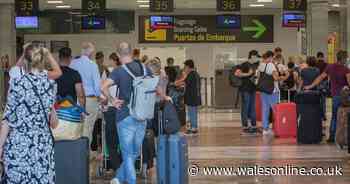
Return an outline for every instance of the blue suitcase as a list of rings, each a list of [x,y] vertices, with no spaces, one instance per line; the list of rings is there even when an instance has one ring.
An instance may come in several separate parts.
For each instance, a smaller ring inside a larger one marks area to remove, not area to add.
[[[160,121],[159,124],[160,135],[158,137],[157,162],[157,178],[158,184],[188,184],[188,174],[187,170],[188,166],[188,146],[186,137],[183,134],[179,133],[168,136],[163,134],[162,127],[162,121]],[[159,112],[159,120],[162,120],[162,114],[163,113]]]
[[[168,168],[168,159],[167,154],[168,156],[167,147],[168,140],[167,137],[169,136],[163,134],[158,136],[157,156],[156,158],[157,162],[156,164],[157,174],[157,178],[158,184],[168,184],[169,179],[168,175],[169,171],[167,170]]]
[[[170,159],[169,160],[170,184],[187,184],[188,182],[188,146],[186,137],[182,134],[178,133],[179,134],[174,134],[169,136],[168,143],[169,155],[168,155]]]

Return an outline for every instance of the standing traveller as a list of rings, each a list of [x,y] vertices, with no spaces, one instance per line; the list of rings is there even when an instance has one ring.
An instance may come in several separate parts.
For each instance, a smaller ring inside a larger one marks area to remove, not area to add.
[[[200,81],[200,77],[198,73],[195,69],[195,65],[193,60],[189,59],[184,62],[185,67],[184,68],[184,78],[181,79],[175,82],[175,86],[180,86],[185,85],[185,99],[184,99],[186,107],[187,113],[190,123],[190,127],[187,131],[186,134],[197,134],[198,132],[198,108],[201,104],[201,96],[200,89],[201,91]]]
[[[80,74],[76,71],[72,69],[69,67],[71,63],[72,56],[72,52],[70,48],[64,47],[66,48],[61,48],[59,51],[59,55],[60,67],[62,71],[62,75],[60,78],[56,79],[56,81],[58,88],[57,95],[63,98],[67,97],[71,97],[74,101],[82,107],[85,108],[85,96],[81,78]]]
[[[10,80],[18,78],[21,78],[26,72],[27,74],[27,69],[25,63],[29,60],[31,59],[31,54],[34,48],[34,46],[32,43],[28,43],[23,46],[23,51],[22,55],[17,62],[16,65],[11,68],[9,72]],[[62,72],[59,65],[56,61],[52,63],[51,60],[49,60],[51,69],[47,71],[49,79],[55,80],[55,79],[59,78],[62,74]]]
[[[318,68],[316,68],[316,58],[312,56],[308,57],[307,58],[305,68],[301,70],[300,77],[300,86],[303,90],[304,85],[305,86],[311,85],[314,80],[320,75],[320,72]],[[310,90],[316,90],[318,89],[314,88]]]
[[[111,169],[116,172],[120,165],[121,160],[121,156],[118,152],[119,146],[119,140],[117,132],[116,121],[116,109],[111,102],[108,102],[107,98],[103,95],[102,94],[103,110],[104,119],[106,123],[105,132],[106,130],[106,144],[109,155]],[[108,79],[108,77],[113,70],[117,68],[121,65],[119,58],[116,53],[112,53],[109,57],[110,63],[112,63],[111,67],[109,67],[107,71],[106,70],[102,76],[102,78],[103,82]],[[109,90],[110,94],[114,97],[116,97],[117,93],[117,87],[118,86],[114,85],[109,88]],[[108,70],[108,75],[107,73]]]
[[[100,85],[100,76],[97,64],[92,61],[93,56],[95,51],[95,46],[91,43],[83,43],[82,48],[81,57],[72,61],[70,67],[75,70],[78,71],[81,76],[85,94],[86,98],[86,109],[89,114],[85,119],[83,131],[83,136],[88,137],[89,139],[89,145],[91,145],[92,139],[92,135],[95,122],[97,118],[99,107]],[[89,155],[92,156],[94,155]]]
[[[106,68],[104,65],[104,56],[103,52],[99,51],[100,52],[97,52],[95,57],[96,63],[98,66],[99,71],[101,78],[104,72],[105,72]]]
[[[125,182],[129,184],[136,184],[135,160],[139,157],[146,129],[146,121],[140,121],[131,116],[129,107],[128,105],[131,100],[131,97],[133,89],[133,79],[124,67],[117,67],[110,75],[107,80],[103,81],[102,88],[103,95],[107,97],[108,101],[111,102],[116,109],[116,122],[121,149],[123,161],[120,167],[117,171],[115,178],[111,182],[111,184],[119,184]],[[121,64],[128,68],[134,76],[142,76],[145,70],[148,76],[152,74],[150,70],[144,68],[141,63],[133,59],[131,46],[127,43],[123,42],[119,46],[117,50]],[[115,98],[109,93],[109,88],[114,85],[118,85],[118,94]]]
[[[267,51],[263,56],[263,63],[262,61],[258,68],[259,76],[260,78],[263,74],[265,75],[272,76],[268,79],[273,81],[273,89],[271,94],[264,91],[261,91],[262,111],[263,135],[273,135],[273,131],[269,128],[269,118],[270,112],[273,106],[278,103],[280,94],[279,83],[279,81],[283,81],[287,79],[289,75],[280,76],[277,67],[273,62],[274,55],[272,51]]]
[[[58,122],[54,107],[57,89],[54,81],[49,79],[47,72],[44,70],[46,58],[51,64],[56,62],[50,52],[45,48],[33,48],[25,63],[28,72],[21,77],[11,80],[9,93],[7,102],[0,131],[0,159],[4,161],[5,174],[4,183],[11,184],[27,184],[31,183],[42,184],[55,184],[54,140],[50,128],[55,128]]]
[[[327,118],[326,113],[326,100],[329,95],[330,97],[330,86],[328,77],[327,76],[319,85],[319,90],[321,91],[322,95],[321,103],[322,107],[322,113],[323,119],[325,122]],[[316,67],[319,69],[321,74],[323,73],[327,66],[327,64],[325,61],[325,57],[323,53],[322,52],[318,52],[317,55],[317,60]]]
[[[244,135],[248,133],[253,134],[257,133],[256,122],[255,100],[256,92],[256,87],[254,83],[254,78],[255,74],[253,64],[252,64],[248,62],[245,62],[239,66],[240,69],[236,71],[236,76],[240,77],[242,81],[242,85],[240,85],[239,89],[241,96],[242,101],[241,110],[242,131],[241,134]],[[252,126],[248,126],[248,120],[250,120],[250,125]]]
[[[337,54],[337,63],[328,65],[324,72],[318,77],[314,80],[312,84],[308,86],[305,86],[305,89],[309,90],[314,88],[318,85],[325,79],[329,76],[331,84],[332,104],[332,116],[331,123],[329,131],[329,139],[326,141],[329,143],[334,143],[335,135],[336,131],[337,115],[338,110],[341,105],[341,100],[340,93],[343,88],[349,86],[350,84],[350,70],[346,67],[346,63],[348,56],[348,55],[347,51],[339,51]]]

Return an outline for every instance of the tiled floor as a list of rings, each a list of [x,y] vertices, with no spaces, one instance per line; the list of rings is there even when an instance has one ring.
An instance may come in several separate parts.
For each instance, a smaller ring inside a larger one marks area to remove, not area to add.
[[[350,155],[345,152],[336,148],[336,146],[323,143],[320,145],[297,145],[295,139],[291,139],[265,138],[261,136],[240,136],[240,121],[239,114],[235,113],[224,113],[220,112],[216,113],[210,112],[200,114],[200,135],[188,137],[189,143],[189,152],[190,166],[194,165],[202,169],[198,176],[190,177],[190,184],[264,184],[301,184],[305,183],[312,184],[350,184]],[[305,168],[320,167],[325,168],[338,166],[342,168],[343,176],[245,176],[204,176],[203,167],[252,167],[256,166],[285,167],[286,165],[296,167],[307,167]],[[110,177],[96,178],[92,183],[97,184],[107,184]],[[153,177],[148,180],[139,180],[139,183],[156,183],[155,178],[155,171]]]

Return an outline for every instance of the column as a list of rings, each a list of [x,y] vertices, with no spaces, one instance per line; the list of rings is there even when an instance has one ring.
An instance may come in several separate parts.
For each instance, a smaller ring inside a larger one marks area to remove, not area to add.
[[[327,53],[327,49],[328,27],[328,0],[309,0],[308,7],[307,25],[308,41],[308,54],[312,55],[316,55],[317,52],[320,51],[324,53]]]
[[[0,3],[0,57],[3,56],[8,55],[10,60],[10,63],[15,63],[16,57],[16,32],[14,22],[15,11],[14,4],[14,0],[1,0]],[[0,69],[0,105],[2,105],[4,101],[4,71]]]
[[[346,40],[347,50],[350,54],[350,33],[349,35],[350,31],[350,2],[347,0],[346,1],[347,4],[345,6],[347,10],[346,13],[346,24],[345,28],[346,27],[345,31],[346,33],[346,38],[347,38]]]
[[[348,30],[347,26],[350,25],[350,24],[347,23],[348,19],[347,16],[348,18],[347,4],[348,0],[340,0],[339,5],[340,3],[339,13],[340,11],[340,45],[340,49],[348,50],[349,48],[347,44],[348,36]]]

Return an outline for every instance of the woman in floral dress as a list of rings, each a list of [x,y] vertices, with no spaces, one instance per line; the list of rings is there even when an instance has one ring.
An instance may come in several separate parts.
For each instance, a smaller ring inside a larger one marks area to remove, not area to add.
[[[46,58],[54,68],[59,67],[47,49],[41,48],[36,48],[30,55],[30,59],[27,64],[28,73],[17,79],[11,80],[6,108],[3,116],[3,120],[1,124],[0,141],[0,158],[4,160],[5,174],[5,182],[8,184],[51,184],[55,183],[54,158],[54,151],[53,147],[54,141],[51,133],[50,126],[55,127],[57,121],[54,109],[52,108],[56,97],[56,86],[54,81],[48,79],[47,73],[44,69],[44,62]]]

